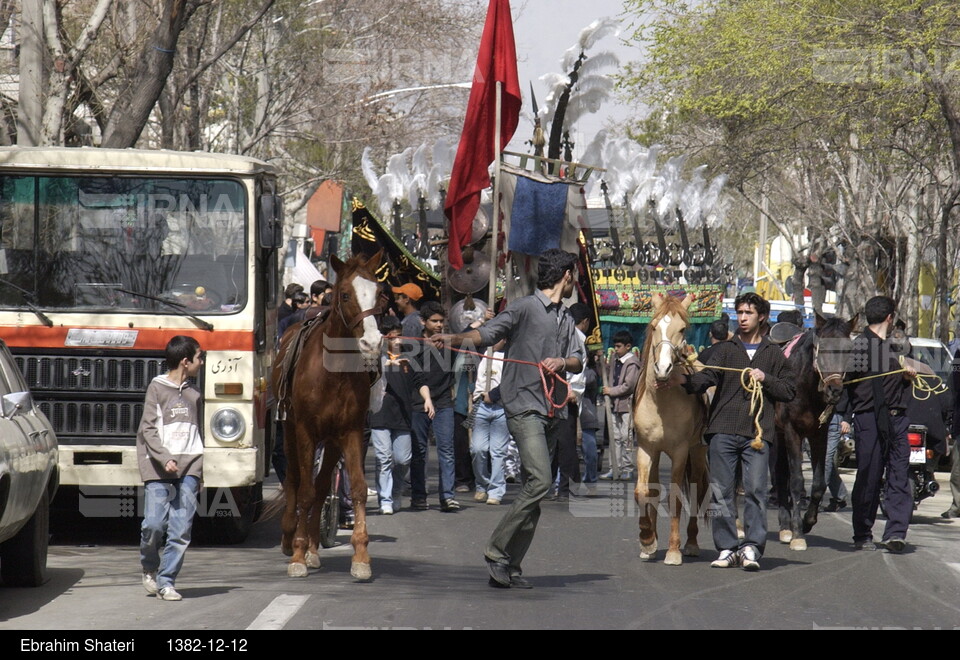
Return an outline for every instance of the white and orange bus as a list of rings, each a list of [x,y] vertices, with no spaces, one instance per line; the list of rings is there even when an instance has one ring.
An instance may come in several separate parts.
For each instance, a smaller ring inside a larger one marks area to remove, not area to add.
[[[136,487],[141,485],[134,446],[147,383],[164,370],[163,349],[172,336],[194,335],[207,355],[199,384],[204,395],[204,501],[200,506],[218,540],[236,543],[245,537],[259,510],[264,476],[268,471],[273,427],[266,386],[273,358],[282,214],[274,167],[253,158],[209,153],[83,148],[1,148],[0,153],[0,334],[10,347],[40,407],[53,424],[58,440],[61,495],[78,497],[80,514],[135,516]]]

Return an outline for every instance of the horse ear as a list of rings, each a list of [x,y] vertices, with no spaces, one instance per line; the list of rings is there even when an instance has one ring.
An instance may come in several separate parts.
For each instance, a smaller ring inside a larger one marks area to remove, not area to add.
[[[815,328],[819,330],[826,322],[826,320],[820,313],[815,311]]]
[[[343,261],[335,254],[330,255],[330,264],[338,275],[342,272],[345,265]]]
[[[367,260],[366,264],[369,270],[373,272],[377,271],[381,263],[385,251],[381,248],[379,251],[369,258]]]
[[[695,296],[692,294],[687,294],[681,303],[684,310],[688,309],[695,299]]]
[[[664,300],[664,295],[658,292],[653,295],[652,299],[652,303],[655,311],[658,311],[663,304]]]

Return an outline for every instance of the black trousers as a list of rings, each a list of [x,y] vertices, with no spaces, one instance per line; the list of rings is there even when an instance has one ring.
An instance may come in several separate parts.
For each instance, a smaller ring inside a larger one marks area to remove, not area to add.
[[[882,480],[886,469],[886,481],[884,485],[884,506],[887,518],[882,540],[887,541],[893,538],[905,539],[913,509],[913,499],[908,472],[909,464],[909,447],[907,435],[910,420],[903,415],[891,418],[895,436],[885,456],[878,434],[876,418],[872,412],[856,414],[854,421],[857,474],[852,494],[852,517],[854,541],[864,541],[873,539],[872,529],[876,519],[880,498]]]
[[[557,430],[558,437],[557,450],[554,456],[552,468],[552,473],[555,481],[559,470],[560,478],[558,488],[558,496],[570,495],[570,482],[581,483],[579,460],[576,449],[576,434],[578,418],[578,408],[576,404],[570,403],[567,407],[567,418],[560,421]]]
[[[466,486],[473,490],[475,486],[475,478],[473,473],[472,460],[469,447],[470,443],[469,431],[462,425],[467,416],[454,412],[454,449],[455,471],[455,486]]]

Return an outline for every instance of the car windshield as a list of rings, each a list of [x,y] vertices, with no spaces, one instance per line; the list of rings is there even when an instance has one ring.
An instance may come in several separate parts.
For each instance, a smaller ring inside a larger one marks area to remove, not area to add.
[[[168,311],[170,302],[194,313],[219,314],[236,312],[246,304],[247,253],[245,244],[247,215],[243,185],[234,180],[97,176],[0,176],[0,309],[37,307],[44,310],[121,311]]]
[[[951,384],[952,359],[947,349],[941,345],[919,345],[913,343],[911,349],[912,356],[916,359],[931,367],[938,377],[942,379],[945,385],[949,387]]]

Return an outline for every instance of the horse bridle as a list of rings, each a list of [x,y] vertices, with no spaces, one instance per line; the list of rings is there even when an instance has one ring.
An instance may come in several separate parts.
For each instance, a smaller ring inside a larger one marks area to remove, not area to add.
[[[338,312],[345,326],[351,331],[357,327],[365,319],[370,316],[381,315],[384,309],[385,297],[383,294],[379,294],[377,304],[372,308],[359,312],[352,320],[348,322],[343,312],[344,293],[341,293],[341,298],[337,306]]]
[[[838,381],[838,384],[842,386],[845,376],[845,372],[841,373],[831,373],[825,377],[819,363],[819,338],[814,335],[815,339],[813,349],[813,366],[818,375],[820,382],[818,388],[818,392],[822,393],[831,381]]]

